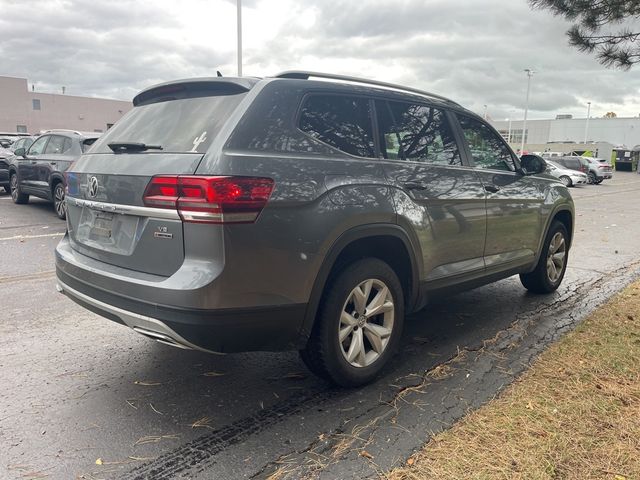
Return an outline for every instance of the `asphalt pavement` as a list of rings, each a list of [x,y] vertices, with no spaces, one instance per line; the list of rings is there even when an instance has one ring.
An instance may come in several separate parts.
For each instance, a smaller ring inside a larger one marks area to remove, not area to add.
[[[529,365],[540,351],[640,274],[640,174],[617,172],[613,181],[571,189],[577,208],[575,238],[564,283],[556,293],[546,296],[528,295],[516,277],[438,301],[408,319],[401,351],[379,381],[360,390],[336,390],[309,373],[294,352],[211,355],[164,346],[87,311],[56,292],[52,250],[65,232],[65,224],[57,219],[50,204],[35,199],[28,205],[14,205],[7,194],[0,194],[0,436],[0,478],[94,479],[247,478],[361,478],[375,475],[403,462],[435,432],[448,427],[467,412],[492,398]]]

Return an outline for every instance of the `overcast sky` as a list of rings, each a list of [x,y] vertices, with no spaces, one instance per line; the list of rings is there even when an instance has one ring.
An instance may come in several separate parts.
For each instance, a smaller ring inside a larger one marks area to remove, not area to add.
[[[556,113],[586,117],[588,100],[592,102],[591,116],[598,117],[612,110],[620,116],[640,116],[640,65],[628,72],[603,68],[594,58],[568,46],[565,34],[569,24],[545,11],[532,11],[525,0],[263,0],[243,0],[244,75],[267,76],[283,70],[304,69],[368,77],[433,91],[450,97],[482,115],[486,104],[488,116],[495,119],[522,118],[526,93],[526,67],[535,70],[531,89],[530,118],[555,118]],[[161,81],[198,76],[214,76],[217,69],[227,76],[236,75],[236,3],[232,0],[28,0],[0,0],[0,75],[24,77],[40,92],[59,92],[64,84],[67,93],[130,100],[140,90]]]

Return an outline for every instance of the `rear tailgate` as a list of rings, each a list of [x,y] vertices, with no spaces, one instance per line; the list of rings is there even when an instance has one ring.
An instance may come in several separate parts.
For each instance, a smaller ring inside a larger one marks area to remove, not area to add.
[[[255,82],[255,80],[218,78],[180,81],[153,87],[134,97],[134,108],[94,143],[67,172],[67,218],[70,242],[73,249],[82,254],[109,264],[150,274],[169,276],[179,269],[185,258],[184,234],[182,221],[175,206],[170,202],[162,208],[151,208],[143,203],[144,194],[153,177],[161,175],[173,176],[194,174],[201,160]]]
[[[187,174],[193,173],[202,157],[202,154],[164,154],[108,155],[85,155],[67,176],[68,193],[67,198],[67,212],[69,236],[73,248],[80,253],[107,263],[147,273],[168,276],[175,272],[183,262],[184,256],[183,227],[176,210],[145,208],[143,202],[143,194],[152,177],[158,173]],[[119,164],[127,174],[113,174]]]

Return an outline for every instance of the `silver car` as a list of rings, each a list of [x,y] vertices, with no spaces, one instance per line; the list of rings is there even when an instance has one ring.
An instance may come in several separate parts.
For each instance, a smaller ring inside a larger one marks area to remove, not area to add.
[[[355,386],[374,380],[399,346],[405,314],[424,308],[431,299],[519,274],[524,287],[535,293],[552,293],[563,280],[573,235],[574,205],[566,186],[545,174],[546,167],[540,156],[517,157],[497,131],[476,114],[439,95],[401,86],[350,77],[295,71],[268,78],[210,78],[175,81],[152,87],[136,95],[133,108],[66,171],[68,233],[55,249],[58,289],[82,306],[151,338],[177,347],[216,352],[297,349],[311,371],[342,386]]]
[[[576,170],[572,170],[550,160],[545,160],[548,168],[548,173],[560,179],[565,186],[570,187],[581,184],[588,184],[588,179],[587,175]]]

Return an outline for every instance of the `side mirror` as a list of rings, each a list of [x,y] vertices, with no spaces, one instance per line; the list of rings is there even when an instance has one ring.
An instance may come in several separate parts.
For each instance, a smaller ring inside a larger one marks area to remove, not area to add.
[[[526,175],[540,174],[546,171],[547,167],[546,163],[542,157],[535,155],[528,154],[521,157],[520,161],[523,172]]]
[[[19,156],[25,157],[26,149],[24,148],[19,148],[14,151],[14,155]]]

